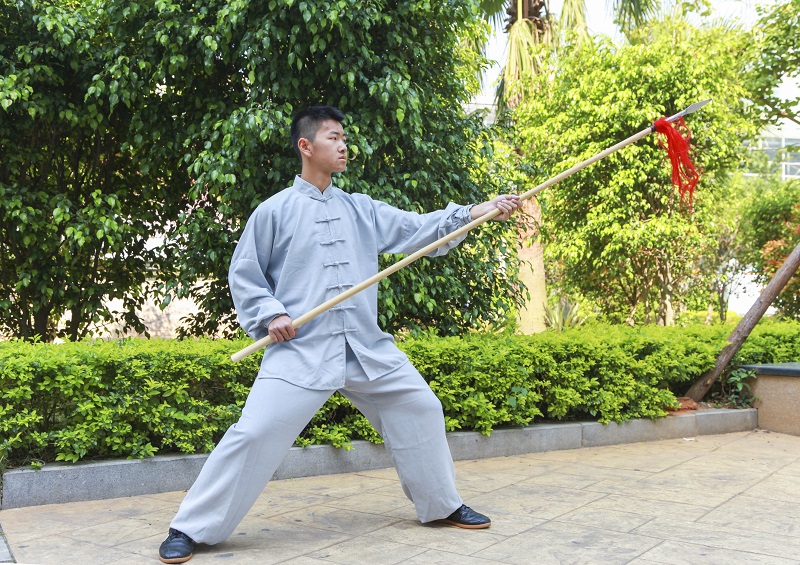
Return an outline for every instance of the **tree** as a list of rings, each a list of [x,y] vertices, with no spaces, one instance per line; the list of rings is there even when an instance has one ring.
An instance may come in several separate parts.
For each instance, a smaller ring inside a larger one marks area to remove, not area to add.
[[[138,274],[127,295],[135,323],[135,304],[148,294],[156,294],[166,303],[176,296],[192,296],[201,306],[183,327],[186,333],[224,335],[237,331],[227,284],[227,268],[238,233],[257,203],[289,185],[299,168],[287,136],[292,112],[311,104],[337,105],[350,116],[346,126],[354,157],[347,172],[336,183],[345,190],[361,191],[405,209],[420,211],[442,207],[448,202],[477,202],[506,187],[506,178],[489,176],[492,138],[477,116],[466,116],[462,107],[477,86],[474,70],[482,58],[461,46],[464,35],[478,38],[486,31],[473,2],[446,3],[333,0],[327,2],[222,0],[97,0],[90,3],[45,5],[29,0],[5,5],[6,30],[23,24],[39,33],[30,43],[4,46],[3,56],[31,51],[41,44],[45,53],[72,48],[66,63],[52,66],[75,84],[66,106],[62,139],[77,140],[83,123],[73,124],[65,116],[70,102],[72,115],[86,113],[86,129],[96,122],[111,137],[103,162],[120,162],[119,169],[109,169],[98,205],[109,206],[119,191],[128,196],[113,213],[94,214],[104,226],[113,219],[136,233],[122,232],[114,250],[101,247],[99,227],[81,228],[82,246],[104,260],[117,256],[121,266]],[[421,261],[380,287],[385,329],[432,327],[446,333],[503,322],[519,296],[512,259],[501,256],[514,232],[493,227],[438,262]],[[45,302],[51,280],[67,280],[101,300],[125,285],[97,288],[89,274],[106,271],[88,264],[87,274],[28,270],[37,299]],[[24,97],[40,96],[36,85],[25,95],[17,84],[3,103],[6,114],[22,120],[28,111]],[[16,155],[18,124],[4,121],[4,150]],[[36,243],[48,248],[38,263],[64,253],[56,239],[40,236]],[[65,179],[80,177],[81,167],[64,158]],[[37,113],[26,127],[32,134],[41,129],[47,114]],[[3,186],[29,191],[30,183],[21,176]],[[30,152],[43,158],[50,149],[32,140]],[[58,79],[46,92],[58,98],[66,79]],[[72,216],[84,211],[92,199],[70,205]],[[145,246],[144,230],[161,242],[152,249]],[[59,304],[52,304],[51,321],[60,318]],[[9,216],[9,230],[17,229],[18,216]],[[16,157],[20,171],[28,167],[24,157]],[[50,198],[60,197],[62,187],[54,186]],[[31,61],[30,75],[36,74],[38,61]],[[57,11],[59,19],[48,28],[48,21]],[[80,295],[80,304],[97,305]],[[43,226],[52,213],[43,211]]]
[[[503,18],[503,14],[507,14],[505,31],[508,35],[507,57],[497,90],[497,101],[498,113],[517,106],[523,94],[518,88],[518,82],[531,74],[538,74],[547,64],[547,58],[560,43],[563,31],[568,30],[583,39],[588,38],[585,0],[564,0],[560,19],[553,13],[547,0],[481,0],[482,13],[498,27]],[[619,26],[627,34],[644,23],[655,14],[658,2],[654,0],[615,0],[611,6]]]
[[[741,247],[740,228],[745,215],[744,204],[752,190],[752,182],[740,172],[736,172],[726,179],[721,180],[716,188],[717,193],[705,215],[704,235],[690,276],[693,284],[681,298],[689,310],[707,309],[706,324],[712,323],[716,317],[721,323],[727,320],[728,307],[731,296],[741,282],[748,268],[739,258]]]
[[[507,17],[505,29],[508,35],[507,57],[496,91],[496,112],[503,124],[507,118],[508,112],[517,106],[526,92],[522,82],[530,76],[541,73],[543,69],[552,64],[554,56],[565,35],[574,34],[580,41],[589,38],[586,22],[586,6],[584,0],[564,0],[560,19],[554,15],[547,0],[482,0],[481,7],[483,14],[496,28],[500,27],[504,13]],[[546,292],[546,281],[542,248],[538,238],[529,236],[537,234],[535,229],[520,230],[519,239],[528,243],[518,245],[517,253],[524,264],[520,271],[520,277],[532,295],[519,313],[518,321],[523,331],[540,331],[544,329]],[[626,32],[643,23],[653,13],[656,2],[649,0],[615,0],[613,8],[618,17],[618,22]],[[534,199],[524,203],[523,214],[530,218],[530,225],[538,223],[542,211]]]
[[[562,278],[560,284],[569,292],[576,291],[594,301],[607,316],[632,324],[647,317],[669,325],[684,293],[691,289],[691,270],[709,233],[709,224],[724,176],[741,160],[742,140],[756,135],[755,118],[749,117],[742,103],[746,93],[739,84],[746,35],[725,29],[695,30],[682,20],[668,20],[640,32],[648,41],[639,40],[635,46],[616,47],[606,41],[586,42],[573,47],[552,72],[552,79],[541,75],[516,112],[518,143],[530,157],[530,165],[539,169],[542,178],[547,178],[631,135],[659,116],[672,114],[698,100],[713,98],[713,103],[691,117],[695,161],[704,174],[692,208],[672,191],[668,166],[655,138],[632,146],[565,180],[541,196],[548,258]]]
[[[727,340],[728,344],[717,357],[714,368],[701,375],[686,392],[687,396],[697,402],[701,400],[723,373],[728,365],[756,325],[790,279],[794,276],[800,267],[800,242],[784,259],[778,267],[759,297],[742,319]]]
[[[754,36],[752,47],[754,63],[746,76],[749,80],[754,102],[764,110],[766,119],[774,122],[782,118],[788,119],[796,124],[800,124],[798,113],[800,98],[783,100],[778,89],[783,82],[800,76],[800,18],[800,0],[782,0],[761,13],[761,17],[753,32]]]
[[[128,106],[115,104],[119,96],[115,82],[93,94],[93,77],[103,72],[101,43],[109,40],[98,2],[4,2],[0,8],[0,184],[0,333],[26,338],[83,337],[96,326],[121,315],[126,323],[140,331],[145,330],[135,312],[147,295],[147,279],[159,275],[164,258],[158,249],[147,247],[148,238],[178,217],[165,186],[187,178],[167,168],[149,170],[135,159],[127,144],[133,114]],[[107,304],[111,298],[123,299],[124,312],[112,312]]]
[[[783,181],[773,177],[772,179],[754,178],[750,180],[757,188],[752,190],[750,198],[745,205],[740,233],[739,261],[751,268],[755,274],[757,281],[766,284],[772,279],[787,257],[800,242],[800,184],[797,180]],[[795,274],[786,284],[774,300],[773,304],[783,316],[800,320],[800,278]]]

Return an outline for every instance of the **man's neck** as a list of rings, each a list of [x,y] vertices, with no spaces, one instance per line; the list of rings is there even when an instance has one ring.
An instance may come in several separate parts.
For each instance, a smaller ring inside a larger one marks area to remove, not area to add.
[[[300,176],[303,180],[311,184],[320,190],[320,192],[324,192],[327,187],[331,184],[332,180],[331,175],[316,171],[312,171],[305,168],[301,172]]]

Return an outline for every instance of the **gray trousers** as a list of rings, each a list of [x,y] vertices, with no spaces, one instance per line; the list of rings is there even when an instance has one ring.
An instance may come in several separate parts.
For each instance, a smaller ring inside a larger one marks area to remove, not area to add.
[[[239,421],[230,427],[208,458],[197,479],[184,499],[171,525],[199,543],[214,544],[227,539],[257,499],[301,431],[334,391],[304,389],[279,379],[257,379],[250,392]],[[447,442],[441,403],[411,363],[370,382],[348,345],[345,387],[339,391],[355,405],[382,436],[399,476],[403,491],[414,504],[420,521],[427,522],[446,517],[462,505],[462,501],[456,490],[454,466]]]

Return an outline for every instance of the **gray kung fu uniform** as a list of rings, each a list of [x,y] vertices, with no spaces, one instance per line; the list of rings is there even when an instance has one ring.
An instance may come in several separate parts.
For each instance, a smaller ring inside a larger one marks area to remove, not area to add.
[[[391,336],[377,325],[377,285],[373,285],[305,324],[291,340],[268,346],[240,420],[230,428],[210,456],[171,525],[201,543],[215,543],[227,539],[257,498],[303,427],[336,389],[346,396],[368,419],[384,439],[406,493],[414,503],[421,522],[443,518],[460,506],[461,500],[456,491],[453,464],[446,441],[441,404]],[[402,211],[362,194],[348,194],[331,185],[322,192],[297,176],[293,185],[263,202],[250,217],[234,253],[229,272],[230,289],[242,328],[255,340],[266,336],[269,322],[283,313],[295,318],[378,272],[379,253],[412,253],[470,222],[469,206],[449,205],[444,210],[423,214]],[[464,239],[458,238],[430,254],[441,256]]]
[[[267,335],[267,326],[277,315],[286,314],[296,318],[378,272],[378,255],[384,253],[412,253],[471,221],[468,206],[449,205],[445,210],[424,214],[405,212],[361,194],[348,194],[331,185],[323,192],[297,177],[292,187],[277,194],[260,205],[249,220],[233,255],[229,277],[230,288],[241,325],[252,338],[259,339]],[[377,285],[373,285],[304,325],[295,338],[270,348],[264,357],[258,377],[283,379],[305,388],[334,390],[344,385],[345,341],[349,344],[370,379],[378,378],[407,362],[407,357],[395,346],[393,337],[381,331],[377,323]],[[442,255],[461,241],[462,237],[435,251],[433,255]]]

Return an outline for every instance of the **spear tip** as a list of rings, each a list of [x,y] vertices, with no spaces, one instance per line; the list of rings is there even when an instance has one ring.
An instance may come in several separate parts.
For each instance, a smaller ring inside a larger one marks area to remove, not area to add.
[[[673,122],[684,116],[695,112],[710,102],[711,102],[711,99],[707,99],[692,104],[688,107],[682,111],[666,119],[668,120],[666,121]]]

